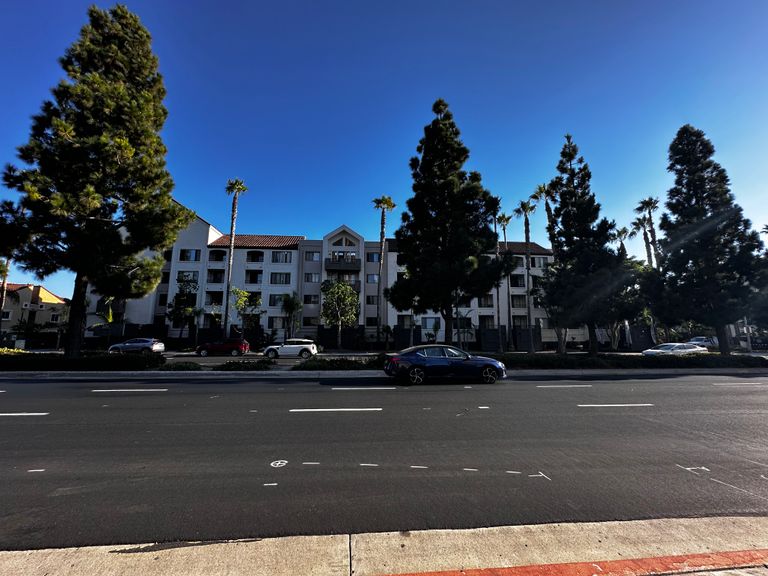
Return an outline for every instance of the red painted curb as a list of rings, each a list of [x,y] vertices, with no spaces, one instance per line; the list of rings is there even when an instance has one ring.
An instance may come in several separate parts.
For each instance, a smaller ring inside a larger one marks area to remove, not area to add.
[[[596,576],[636,576],[666,574],[676,574],[704,570],[709,570],[752,567],[768,564],[768,549],[709,553],[610,561],[533,565],[504,568],[492,568],[397,574],[392,576]]]

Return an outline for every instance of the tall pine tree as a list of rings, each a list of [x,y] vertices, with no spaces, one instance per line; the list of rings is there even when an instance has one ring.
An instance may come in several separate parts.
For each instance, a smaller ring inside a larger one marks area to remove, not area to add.
[[[568,328],[586,324],[589,330],[590,354],[597,354],[596,324],[611,321],[607,302],[636,281],[627,274],[629,268],[624,266],[623,259],[610,245],[615,239],[614,223],[600,216],[600,205],[591,189],[591,172],[570,135],[566,135],[557,168],[558,174],[549,184],[559,201],[554,210],[554,250],[558,258],[547,270],[542,284],[541,299],[558,334],[558,352],[565,353],[565,333]]]
[[[86,312],[86,289],[89,283],[103,296],[121,298],[138,297],[153,289],[159,281],[162,257],[146,257],[145,250],[158,251],[172,244],[178,232],[188,224],[191,213],[171,199],[172,181],[165,164],[166,149],[159,135],[168,113],[162,102],[166,93],[151,46],[150,34],[125,6],[118,5],[110,10],[88,9],[89,23],[82,28],[79,38],[59,61],[67,77],[52,90],[53,99],[43,103],[41,112],[34,117],[29,141],[18,148],[18,157],[28,168],[5,167],[4,184],[22,194],[19,205],[31,240],[18,247],[14,257],[25,268],[42,277],[65,268],[76,274],[69,318],[67,355],[78,356],[84,335]]]
[[[715,149],[702,130],[686,124],[679,129],[670,146],[668,170],[675,175],[675,185],[669,190],[666,205],[668,212],[662,216],[660,227],[666,236],[660,242],[663,259],[662,275],[664,283],[662,298],[676,301],[676,320],[692,320],[715,328],[722,354],[728,354],[729,348],[726,325],[745,316],[764,285],[763,274],[765,262],[760,253],[763,246],[757,232],[751,229],[751,222],[744,218],[741,207],[735,203],[726,171],[712,159]]]
[[[390,302],[399,310],[411,310],[418,315],[433,310],[440,313],[445,322],[447,343],[452,343],[455,312],[459,305],[466,305],[469,299],[487,294],[511,267],[511,256],[505,253],[499,261],[489,257],[495,252],[497,239],[492,226],[493,219],[499,210],[500,201],[482,186],[480,173],[463,171],[463,167],[469,157],[469,152],[460,139],[460,133],[446,102],[438,100],[433,104],[434,120],[424,128],[424,135],[417,148],[418,156],[411,159],[414,195],[407,201],[407,211],[403,213],[401,226],[395,233],[399,254],[398,261],[407,268],[405,277],[398,279],[387,293]]]

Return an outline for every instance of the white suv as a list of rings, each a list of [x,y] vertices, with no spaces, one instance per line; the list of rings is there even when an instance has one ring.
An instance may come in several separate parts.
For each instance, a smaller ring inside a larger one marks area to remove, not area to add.
[[[267,346],[264,351],[264,355],[272,360],[282,356],[295,357],[299,357],[307,359],[316,354],[317,354],[317,348],[315,344],[312,340],[295,338],[286,340],[286,342],[280,345]]]

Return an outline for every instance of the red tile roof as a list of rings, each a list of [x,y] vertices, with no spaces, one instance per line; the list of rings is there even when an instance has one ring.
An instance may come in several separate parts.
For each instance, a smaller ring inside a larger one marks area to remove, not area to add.
[[[235,234],[235,248],[267,248],[290,249],[298,249],[298,245],[299,241],[304,240],[304,236],[263,235],[262,235],[246,234]],[[208,245],[210,247],[223,247],[225,248],[229,246],[230,235],[227,234],[220,237]]]
[[[510,241],[506,243],[508,250],[514,254],[524,255],[526,252],[526,246],[525,242]],[[531,255],[544,255],[551,256],[552,252],[551,249],[546,248],[534,242],[530,242]],[[393,238],[388,238],[387,242],[388,252],[397,252],[397,240]],[[499,242],[499,250],[503,253],[505,250],[505,242]]]
[[[12,283],[8,282],[6,285],[7,286],[6,290],[9,292],[12,292],[28,286],[33,288],[33,285],[29,284],[22,284]]]

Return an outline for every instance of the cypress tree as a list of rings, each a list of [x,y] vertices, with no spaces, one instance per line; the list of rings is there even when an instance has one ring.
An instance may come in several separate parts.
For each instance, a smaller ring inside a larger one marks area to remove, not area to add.
[[[125,6],[118,5],[106,11],[93,6],[88,10],[89,22],[59,61],[66,75],[52,90],[52,99],[44,102],[40,113],[34,116],[29,141],[18,149],[18,158],[27,166],[21,169],[8,165],[4,172],[5,185],[23,194],[18,204],[30,240],[17,247],[14,258],[26,269],[42,277],[63,269],[76,273],[70,312],[66,354],[78,356],[85,329],[87,287],[89,283],[104,297],[136,298],[154,289],[159,280],[163,258],[148,256],[147,251],[158,252],[173,243],[178,232],[187,225],[192,214],[171,199],[173,183],[165,164],[166,149],[159,135],[168,113],[162,102],[166,92],[148,31]]]

